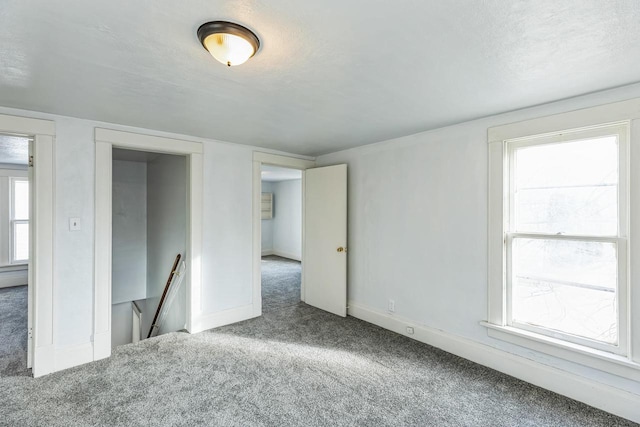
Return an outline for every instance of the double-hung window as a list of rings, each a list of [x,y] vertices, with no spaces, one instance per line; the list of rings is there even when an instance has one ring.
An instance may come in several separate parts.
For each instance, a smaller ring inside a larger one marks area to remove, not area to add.
[[[639,308],[638,287],[639,266],[636,239],[640,239],[640,222],[633,208],[640,205],[640,172],[631,168],[639,159],[640,133],[640,100],[633,100],[489,129],[489,304],[487,325],[490,336],[621,375],[640,376],[640,336],[640,317],[634,314]]]
[[[507,177],[505,196],[508,202],[505,218],[506,292],[507,325],[570,342],[617,353],[626,352],[627,250],[627,219],[626,174],[628,125],[618,124],[552,135],[532,137],[506,141]]]
[[[29,183],[27,178],[19,178],[15,177],[10,179],[10,196],[11,200],[10,207],[10,231],[11,235],[10,260],[11,264],[23,264],[28,262],[29,256]]]

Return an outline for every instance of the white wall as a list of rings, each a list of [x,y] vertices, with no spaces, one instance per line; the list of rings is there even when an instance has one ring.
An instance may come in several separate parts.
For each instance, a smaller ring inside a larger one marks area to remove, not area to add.
[[[261,219],[261,247],[263,255],[268,255],[273,253],[273,247],[274,249],[273,240],[273,228],[274,222],[273,218],[269,219]],[[273,186],[272,182],[262,181],[262,193],[273,193]]]
[[[54,119],[56,125],[54,170],[55,178],[54,213],[55,217],[54,230],[54,307],[53,320],[54,346],[58,349],[81,346],[91,341],[93,333],[93,303],[94,183],[95,157],[94,128],[98,123],[72,118],[9,110],[5,113],[37,118]],[[71,217],[81,218],[81,230],[73,232],[69,231],[68,222]]]
[[[349,163],[349,297],[351,301],[384,312],[389,298],[395,298],[397,314],[419,323],[514,353],[640,394],[638,383],[490,339],[478,322],[486,318],[487,165],[486,136],[487,127],[640,96],[640,84],[493,117],[320,157],[320,164]],[[198,141],[204,144],[204,205],[202,313],[206,315],[250,305],[252,300],[252,147],[231,144],[193,137],[42,113],[0,107],[0,113],[56,121],[55,151],[54,310],[53,316],[54,344],[57,350],[91,343],[93,319],[94,174],[95,170],[94,127],[98,127]],[[68,230],[68,217],[81,217],[82,230],[74,232]]]
[[[113,181],[112,194],[112,305],[145,298],[147,291],[147,163],[141,162],[114,160],[112,172]]]
[[[132,325],[133,319],[132,302],[123,302],[125,303],[115,304],[112,305],[112,330],[111,347],[114,348],[121,345],[132,343]]]
[[[262,243],[262,255],[269,255],[273,254],[296,260],[301,260],[302,252],[302,196],[301,180],[290,180],[270,182],[262,181],[262,192],[268,192],[273,193],[273,219],[263,219],[261,223]]]
[[[640,84],[474,121],[363,147],[322,156],[317,159],[318,166],[347,163],[349,167],[349,231],[348,292],[350,303],[385,314],[389,298],[395,301],[395,316],[407,319],[411,322],[491,346],[619,388],[640,394],[640,383],[493,339],[487,336],[487,330],[478,323],[487,318],[487,131],[489,127],[640,96]]]
[[[94,131],[96,127],[195,141],[203,143],[204,189],[204,220],[202,264],[203,268],[201,307],[203,316],[215,316],[224,311],[250,305],[252,301],[252,193],[253,147],[170,133],[44,113],[0,107],[0,114],[54,120],[56,128],[54,168],[55,172],[54,286],[53,339],[56,352],[72,352],[91,346],[93,322],[94,257],[95,149]],[[242,319],[233,314],[223,313],[213,320],[220,324]],[[70,232],[68,226],[69,217],[81,218],[81,231]],[[260,149],[267,152],[278,153],[272,150]]]
[[[273,183],[274,203],[273,234],[273,252],[278,255],[297,260],[301,260],[302,252],[302,195],[301,180],[287,180]]]
[[[253,237],[252,214],[253,162],[253,147],[220,143],[205,143],[204,162],[204,210],[203,233],[203,273],[202,306],[203,313],[214,313],[246,306],[252,304],[252,265]]]
[[[187,201],[187,177],[186,160],[185,156],[167,155],[159,155],[147,164],[147,284],[146,297],[151,300],[151,307],[157,307],[177,254],[181,254],[184,260],[186,253]],[[160,329],[159,333],[181,330],[185,327],[186,317],[186,292],[187,280],[184,280],[173,303],[168,309],[166,318]],[[153,317],[153,313],[144,313],[146,318]]]

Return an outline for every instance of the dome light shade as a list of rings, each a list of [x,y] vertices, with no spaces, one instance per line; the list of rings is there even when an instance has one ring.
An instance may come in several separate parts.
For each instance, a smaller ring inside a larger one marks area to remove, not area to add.
[[[259,48],[260,44],[259,40],[253,32],[244,27],[234,23],[223,21],[214,21],[203,24],[198,30],[197,33],[199,39],[203,46],[215,59],[229,67],[239,65],[245,62],[255,54]]]

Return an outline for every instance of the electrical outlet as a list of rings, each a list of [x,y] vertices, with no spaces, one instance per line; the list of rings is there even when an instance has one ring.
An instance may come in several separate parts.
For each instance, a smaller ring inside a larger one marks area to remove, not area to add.
[[[388,311],[392,313],[395,312],[395,301],[390,299],[388,302]]]
[[[407,334],[411,335],[414,334],[414,328],[409,326],[407,326],[406,329]]]

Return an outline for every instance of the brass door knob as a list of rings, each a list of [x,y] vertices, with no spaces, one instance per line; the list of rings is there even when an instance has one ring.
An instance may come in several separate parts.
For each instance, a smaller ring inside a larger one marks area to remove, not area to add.
[[[337,250],[337,252],[346,252],[346,248],[342,247],[338,247]]]

